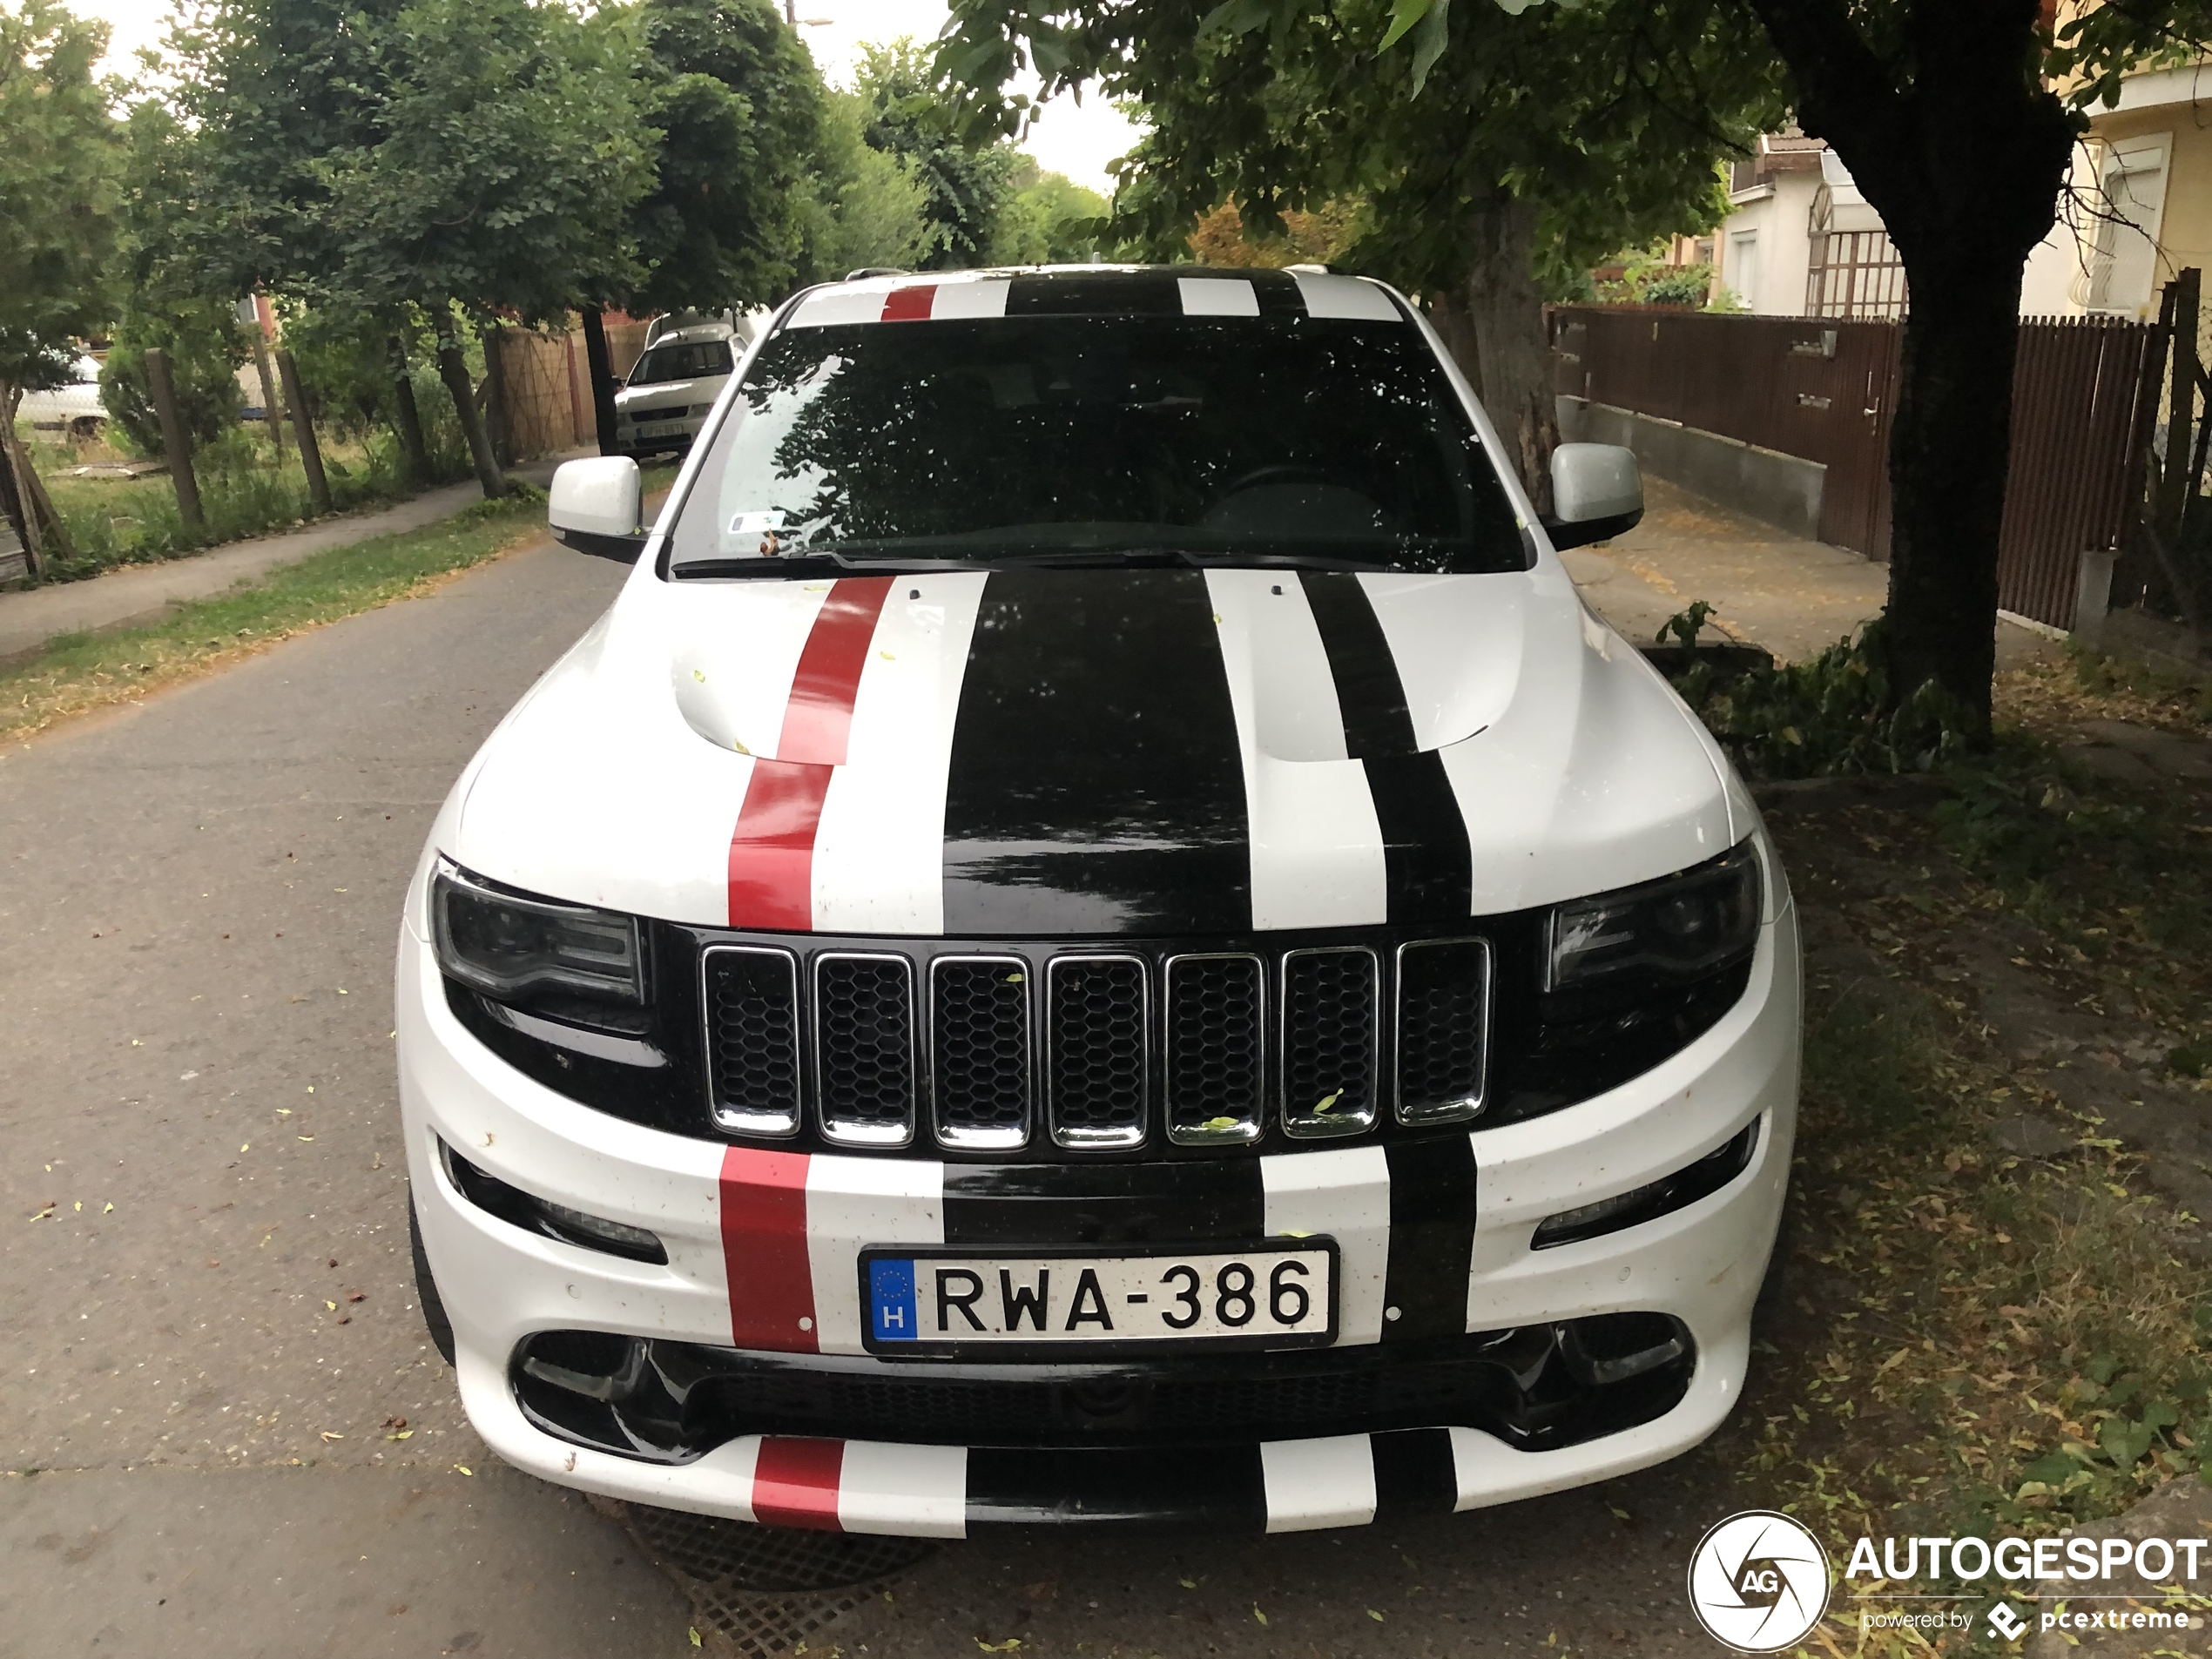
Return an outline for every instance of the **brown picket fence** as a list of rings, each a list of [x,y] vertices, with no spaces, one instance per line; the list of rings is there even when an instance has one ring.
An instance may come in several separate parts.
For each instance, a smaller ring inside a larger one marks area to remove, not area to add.
[[[1637,307],[1561,307],[1551,312],[1555,390],[1822,463],[1825,466],[1820,539],[1885,562],[1892,536],[1887,454],[1900,369],[1903,326],[1898,322],[1708,314]],[[2081,554],[2117,547],[2128,524],[2129,458],[2138,439],[2138,388],[2156,329],[2148,324],[2093,318],[2025,320],[2020,323],[2013,392],[2010,475],[2000,541],[2000,603],[2003,610],[2058,627],[2071,627]]]

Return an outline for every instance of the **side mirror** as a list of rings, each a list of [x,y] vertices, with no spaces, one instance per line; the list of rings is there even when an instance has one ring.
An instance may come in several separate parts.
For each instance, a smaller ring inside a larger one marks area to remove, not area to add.
[[[1607,540],[1633,529],[1643,515],[1644,500],[1639,465],[1633,451],[1619,446],[1567,442],[1555,447],[1551,460],[1554,510],[1542,521],[1555,549],[1563,550]]]
[[[558,467],[551,482],[547,519],[555,539],[579,552],[634,564],[644,549],[648,536],[642,524],[642,479],[637,462],[626,457],[616,456],[570,461]]]

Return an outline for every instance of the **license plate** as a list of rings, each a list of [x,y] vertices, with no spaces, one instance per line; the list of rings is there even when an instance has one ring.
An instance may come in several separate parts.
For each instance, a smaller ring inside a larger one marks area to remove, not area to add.
[[[1337,1250],[1333,1239],[1312,1238],[1287,1246],[1164,1250],[1107,1255],[1084,1247],[1000,1256],[885,1247],[862,1252],[860,1291],[868,1312],[865,1345],[873,1352],[948,1354],[984,1351],[1010,1358],[1015,1350],[1190,1347],[1285,1348],[1325,1345],[1334,1339]]]
[[[641,424],[637,429],[642,437],[657,438],[678,435],[684,431],[682,423]]]

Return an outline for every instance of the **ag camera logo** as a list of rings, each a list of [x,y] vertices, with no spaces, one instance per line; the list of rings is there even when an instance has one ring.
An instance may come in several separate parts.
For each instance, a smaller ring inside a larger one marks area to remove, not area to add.
[[[1689,1599],[1700,1622],[1711,1636],[1729,1647],[1744,1653],[1773,1653],[1797,1646],[1817,1624],[1827,1608],[1832,1577],[1824,1549],[1811,1532],[1791,1517],[1772,1512],[1750,1511],[1727,1518],[1707,1532],[1694,1551],[1689,1572]]]

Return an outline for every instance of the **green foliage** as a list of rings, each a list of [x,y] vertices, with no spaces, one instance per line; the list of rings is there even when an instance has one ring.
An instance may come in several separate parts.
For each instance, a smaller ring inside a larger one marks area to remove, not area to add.
[[[972,149],[933,98],[934,77],[927,56],[908,37],[885,45],[863,47],[857,86],[867,114],[865,137],[870,146],[895,157],[920,189],[929,240],[920,263],[931,269],[969,268],[992,262],[1003,220],[1020,187],[1027,158],[1004,143],[986,143]]]
[[[644,0],[637,15],[644,51],[639,67],[639,114],[658,141],[652,187],[633,211],[644,280],[625,301],[638,314],[686,309],[747,308],[779,300],[792,282],[823,91],[811,57],[766,0]]]
[[[1019,132],[1035,101],[1005,88],[1017,70],[1034,69],[1044,98],[1094,80],[1109,95],[1141,99],[1153,128],[1121,177],[1117,222],[1154,250],[1177,249],[1193,219],[1231,198],[1260,233],[1281,209],[1361,199],[1369,216],[1354,261],[1417,291],[1448,290],[1468,269],[1472,215],[1485,205],[1515,199],[1540,207],[1541,275],[1560,281],[1610,250],[1712,223],[1716,158],[1779,119],[1783,106],[1773,56],[1754,30],[1717,27],[1703,0],[1600,0],[1511,11],[1492,3],[1432,8],[1418,0],[1231,0],[1207,8],[1170,0],[954,0],[952,25],[937,47],[936,74],[954,89],[970,138]],[[1380,50],[1385,40],[1410,27],[1412,49]]]
[[[170,352],[172,381],[179,421],[195,450],[213,443],[240,420],[244,401],[235,373],[250,354],[232,302],[141,286],[129,294],[100,374],[101,401],[133,449],[154,457],[163,454],[163,440],[146,379],[144,354],[147,347],[162,347]]]
[[[18,10],[0,9],[0,383],[17,390],[59,384],[70,378],[76,354],[71,337],[93,334],[107,321],[123,145],[119,128],[108,111],[108,89],[94,78],[93,69],[107,44],[106,24],[75,17],[51,0],[24,0]]]
[[[1105,198],[1056,172],[1046,172],[1025,157],[1015,175],[1015,192],[1003,206],[988,248],[988,263],[998,265],[1034,265],[1085,261],[1105,255],[1111,245],[1106,237],[1109,206]]]
[[[1639,298],[1642,303],[1656,306],[1704,307],[1711,287],[1714,273],[1710,265],[1703,264],[1673,267],[1652,276],[1644,285]]]
[[[528,321],[552,318],[583,299],[632,287],[639,278],[630,212],[653,182],[649,143],[636,107],[635,49],[624,12],[579,13],[520,0],[214,0],[172,37],[173,155],[148,204],[164,221],[172,252],[203,292],[236,293],[263,286],[339,309],[387,319],[408,302],[508,311]]]
[[[824,98],[813,175],[799,200],[799,282],[836,280],[854,269],[873,266],[907,269],[918,266],[933,246],[932,228],[924,216],[924,192],[895,156],[871,146],[865,138],[869,108],[859,95],[831,90]]]
[[[1966,713],[1932,681],[1909,694],[1894,697],[1885,624],[1879,618],[1808,661],[1786,664],[1730,664],[1726,670],[1698,657],[1697,637],[1715,608],[1700,600],[1662,626],[1657,643],[1676,642],[1689,658],[1687,666],[1672,677],[1676,690],[1748,777],[1765,779],[1925,772],[1965,754],[1970,729]]]

